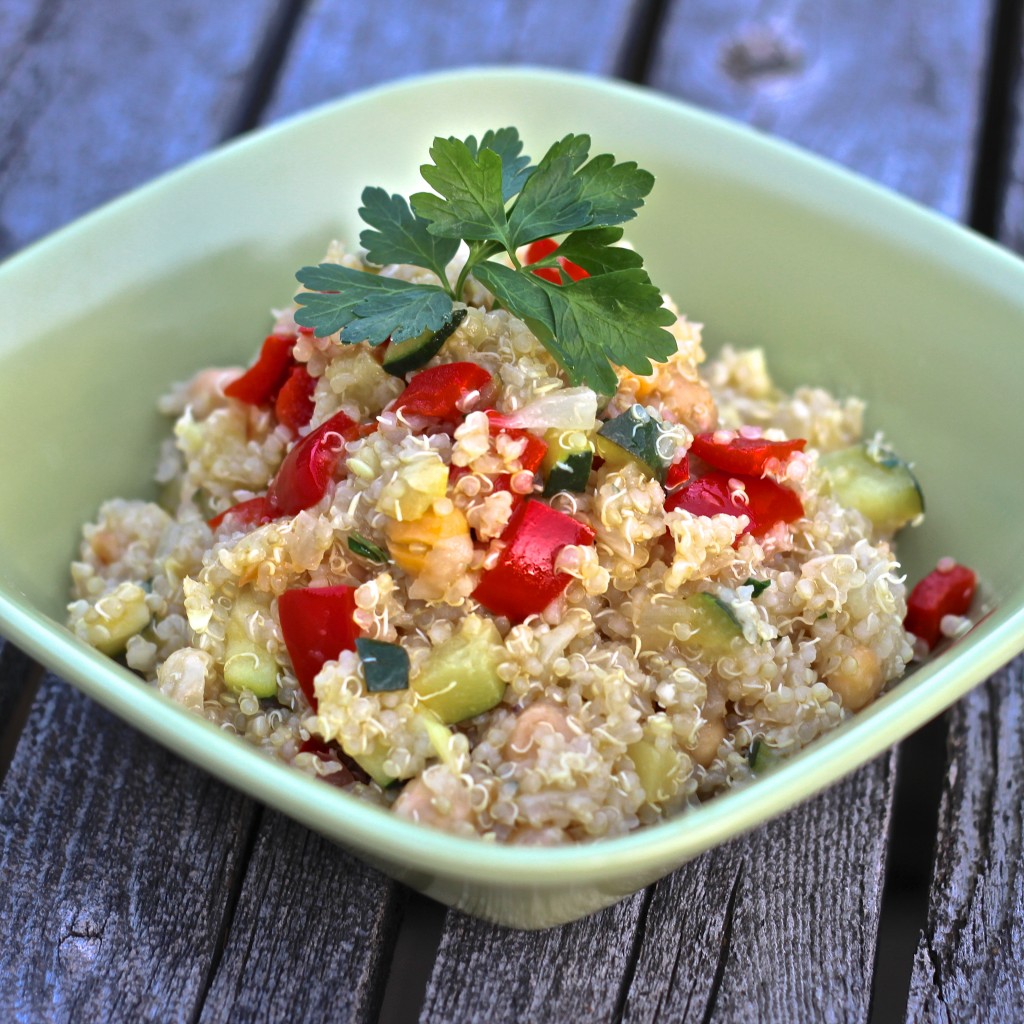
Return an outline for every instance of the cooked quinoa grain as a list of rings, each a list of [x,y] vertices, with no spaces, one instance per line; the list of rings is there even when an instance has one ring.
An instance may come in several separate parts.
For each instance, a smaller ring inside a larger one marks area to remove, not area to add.
[[[291,309],[279,313],[272,332],[290,346],[289,365],[306,402],[283,412],[283,387],[259,401],[231,395],[241,369],[207,370],[173,389],[160,406],[175,422],[156,467],[161,503],[112,499],[84,529],[79,559],[71,565],[70,627],[86,642],[124,661],[167,696],[288,764],[426,825],[511,843],[554,844],[625,834],[750,779],[754,744],[792,754],[874,700],[912,659],[903,581],[891,541],[862,508],[847,506],[821,457],[861,443],[863,404],[809,386],[784,394],[771,380],[762,352],[728,349],[704,368],[700,326],[677,317],[677,353],[646,378],[621,369],[618,392],[607,402],[569,383],[530,330],[471,283],[465,317],[437,355],[400,379],[385,370],[380,351],[297,330]],[[450,410],[423,414],[404,389],[420,374],[442,366],[485,384],[465,389]],[[657,451],[621,437],[615,418],[630,416],[654,423]],[[762,449],[772,457],[744,472],[728,461]],[[570,488],[541,496],[559,459]],[[360,260],[334,245],[327,259],[360,268]],[[412,280],[415,268],[393,267],[383,272]]]

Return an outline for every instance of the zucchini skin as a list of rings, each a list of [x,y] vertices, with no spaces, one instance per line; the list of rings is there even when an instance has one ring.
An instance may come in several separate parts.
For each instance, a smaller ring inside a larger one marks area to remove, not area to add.
[[[406,374],[423,366],[438,353],[446,341],[463,322],[467,314],[465,307],[452,311],[444,325],[435,332],[426,331],[416,337],[402,342],[389,344],[382,360],[382,368],[393,376],[404,378]]]

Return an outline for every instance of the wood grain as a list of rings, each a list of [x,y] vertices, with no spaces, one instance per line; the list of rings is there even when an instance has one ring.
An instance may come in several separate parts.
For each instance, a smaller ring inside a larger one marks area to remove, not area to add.
[[[218,141],[245,93],[247,72],[277,6],[277,0],[258,0],[245,4],[210,4],[200,0],[177,0],[172,4],[137,5],[127,0],[7,0],[0,11],[0,257],[105,201],[194,156]]]
[[[675,0],[671,3],[650,80],[654,86],[806,147],[960,220],[968,209],[975,144],[979,137],[988,36],[994,3],[969,0],[923,0],[914,3],[868,0],[853,4],[837,0]]]
[[[353,4],[340,0],[315,0],[301,23],[267,114],[272,119],[314,103],[341,96],[375,84],[425,72],[474,65],[511,64],[550,65],[609,75],[628,59],[638,21],[648,5],[641,0],[488,0],[468,6],[460,0],[433,0],[429,3],[415,3],[404,0],[377,0],[373,3]]]
[[[896,755],[893,751],[844,780],[824,797],[809,802],[746,837],[710,852],[656,885],[644,925],[640,954],[626,999],[623,1020],[629,1024],[677,1022],[868,1020]]]
[[[161,749],[52,676],[46,676],[0,793],[0,877],[0,929],[7,938],[0,948],[0,1020],[39,1023],[53,1021],[192,1021],[215,959],[221,927],[233,899],[243,850],[256,813],[255,805]]]
[[[1024,658],[1019,658],[959,703],[950,713],[949,768],[941,806],[936,859],[927,926],[920,939],[915,960],[906,1020],[910,1022],[966,1022],[1024,1020],[1024,872],[1021,860],[1024,849]]]
[[[452,1020],[485,1024],[552,1024],[556,1022],[585,1021],[591,1024],[619,1019],[621,996],[635,955],[634,939],[646,910],[650,894],[638,893],[613,907],[572,924],[544,931],[526,932],[487,924],[454,911],[449,913],[420,1020],[421,1024],[446,1024]]]
[[[221,961],[201,1013],[200,1024],[320,1020],[329,1018],[353,1023],[375,1021],[402,903],[397,886],[323,838],[277,814],[264,811]]]

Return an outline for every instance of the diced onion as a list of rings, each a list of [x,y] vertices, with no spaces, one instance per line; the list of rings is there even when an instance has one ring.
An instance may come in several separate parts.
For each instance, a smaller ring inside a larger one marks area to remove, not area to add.
[[[573,387],[558,390],[536,399],[518,410],[502,415],[502,424],[511,427],[538,430],[554,429],[591,431],[596,427],[597,407],[597,395],[588,387]]]

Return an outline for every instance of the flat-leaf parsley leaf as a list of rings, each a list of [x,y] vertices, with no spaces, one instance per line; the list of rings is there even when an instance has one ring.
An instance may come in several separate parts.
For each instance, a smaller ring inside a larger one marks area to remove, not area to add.
[[[562,366],[571,382],[608,394],[617,388],[616,364],[645,375],[676,350],[675,340],[664,328],[674,322],[636,252],[620,246],[621,224],[633,218],[653,186],[653,177],[634,162],[617,163],[609,153],[590,158],[590,137],[573,133],[554,143],[534,167],[515,128],[507,127],[464,139],[436,137],[420,173],[433,191],[415,193],[409,200],[374,186],[363,190],[360,214],[368,226],[359,236],[370,264],[410,263],[436,275],[437,283],[414,283],[330,263],[301,269],[297,277],[306,290],[297,294],[296,322],[322,337],[343,330],[344,343],[400,341],[443,327],[470,274],[493,293],[498,302],[527,323]],[[589,276],[555,284],[533,273],[539,267],[560,267],[560,258],[579,265]],[[525,269],[518,258],[522,247],[549,236],[562,239],[555,251]],[[461,242],[467,245],[465,263],[454,262]]]

